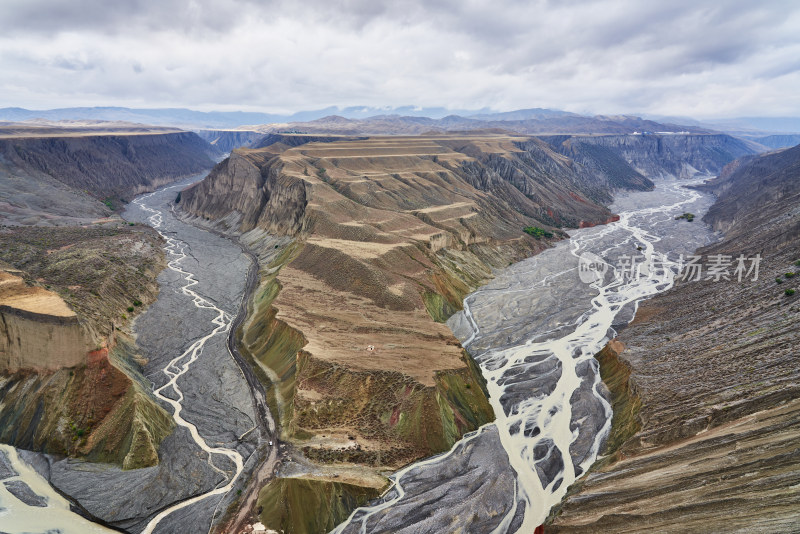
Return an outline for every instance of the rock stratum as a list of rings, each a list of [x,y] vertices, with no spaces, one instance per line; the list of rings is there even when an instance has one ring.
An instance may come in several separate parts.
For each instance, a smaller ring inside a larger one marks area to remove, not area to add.
[[[727,280],[706,279],[681,281],[671,290],[641,305],[636,320],[599,354],[603,379],[614,396],[614,420],[606,454],[583,481],[573,487],[545,531],[562,533],[617,532],[794,532],[800,519],[799,475],[797,442],[800,437],[800,373],[798,365],[798,278],[793,275],[800,267],[800,146],[787,150],[734,162],[703,188],[716,192],[718,199],[703,219],[725,234],[721,241],[697,252],[702,256],[722,255],[735,261]],[[740,282],[733,272],[738,256],[749,258],[758,254],[762,258],[757,281],[751,273]]]

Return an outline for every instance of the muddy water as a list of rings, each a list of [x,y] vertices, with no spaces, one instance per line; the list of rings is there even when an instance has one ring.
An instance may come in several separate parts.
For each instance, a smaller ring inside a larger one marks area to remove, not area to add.
[[[17,449],[8,445],[0,445],[0,490],[0,530],[9,534],[56,531],[63,534],[103,534],[117,532],[88,521],[71,510],[69,503],[52,488],[45,478],[40,475],[27,463],[21,459]],[[25,496],[21,498],[9,491],[9,487],[22,487],[23,494],[18,489],[16,493]],[[27,491],[22,484],[28,487]]]
[[[611,410],[594,356],[614,333],[633,318],[638,302],[672,287],[680,257],[713,240],[711,233],[699,219],[713,201],[707,196],[682,186],[688,182],[669,180],[659,182],[654,192],[620,195],[611,209],[621,215],[617,223],[573,232],[570,239],[543,253],[501,271],[491,283],[465,298],[464,309],[447,323],[481,366],[497,421],[462,439],[448,453],[411,465],[393,476],[394,485],[381,502],[355,511],[336,533],[419,532],[531,532],[545,520],[550,508],[561,500],[568,487],[593,464],[609,431]],[[674,219],[687,211],[698,216],[694,222]]]

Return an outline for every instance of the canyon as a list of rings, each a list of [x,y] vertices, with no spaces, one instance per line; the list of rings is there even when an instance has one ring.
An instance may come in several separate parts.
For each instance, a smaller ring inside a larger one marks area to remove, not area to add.
[[[751,146],[724,135],[691,136],[675,141],[669,135],[642,141],[636,136],[574,138],[570,151],[574,159],[557,151],[568,141],[493,134],[401,137],[327,136],[271,133],[250,148],[236,150],[201,183],[181,193],[178,205],[191,221],[236,237],[259,256],[261,284],[241,335],[244,347],[265,381],[277,385],[270,403],[280,418],[282,437],[293,445],[294,457],[262,492],[260,521],[270,528],[313,533],[344,519],[345,510],[326,504],[315,528],[306,510],[286,505],[301,486],[307,498],[316,498],[315,489],[330,499],[329,486],[343,480],[369,490],[362,498],[386,487],[386,481],[374,475],[448,448],[498,414],[486,402],[488,392],[475,364],[448,331],[436,325],[460,309],[465,296],[491,279],[499,269],[545,249],[545,242],[519,231],[528,226],[540,227],[557,239],[567,236],[559,226],[586,227],[615,220],[603,204],[616,190],[653,188],[652,177],[716,172],[737,156],[754,152]],[[426,391],[437,394],[438,402],[425,401]],[[457,383],[446,377],[456,372],[462,376]],[[275,243],[273,235],[284,235],[287,241]]]
[[[99,125],[68,128],[8,126],[0,139],[0,424],[0,440],[17,447],[0,450],[0,465],[21,476],[23,458],[39,475],[25,475],[41,497],[45,480],[85,517],[107,527],[132,532],[200,531],[251,532],[255,523],[278,532],[532,531],[544,523],[545,532],[641,531],[645,524],[713,531],[725,517],[732,528],[784,529],[796,518],[791,445],[796,438],[794,321],[797,249],[797,149],[759,155],[763,145],[708,131],[620,134],[647,123],[614,118],[592,136],[502,119],[507,129],[439,132],[428,123],[382,118],[370,121],[329,120],[277,127],[185,132],[169,128]],[[680,280],[678,259],[697,254],[761,255],[762,279],[751,285]],[[626,255],[666,262],[646,279],[614,283],[613,270],[593,285],[577,281],[581,254],[591,252],[613,265]],[[738,479],[771,486],[776,502],[765,512]],[[710,479],[740,450],[744,465],[730,468],[730,479]],[[52,514],[64,513],[56,497],[46,497]],[[689,212],[701,215],[706,224],[680,217]]]

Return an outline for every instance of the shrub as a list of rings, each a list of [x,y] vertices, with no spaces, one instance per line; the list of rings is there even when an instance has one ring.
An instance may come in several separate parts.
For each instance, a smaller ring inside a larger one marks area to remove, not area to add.
[[[795,272],[788,272],[784,274],[786,278],[791,278],[795,276]]]
[[[129,306],[128,308],[127,306],[127,310],[128,312],[132,312],[134,311],[134,307],[133,306]]]
[[[542,228],[529,226],[524,228],[523,231],[537,239],[541,239],[542,237],[549,238],[553,237],[552,233]]]
[[[142,302],[139,300],[134,300],[133,303],[134,306],[138,306],[137,307],[142,305]]]
[[[795,290],[790,288],[785,290],[785,295],[787,296],[791,296],[795,294]]]
[[[780,277],[776,277],[775,281],[779,284],[783,283],[783,281]]]

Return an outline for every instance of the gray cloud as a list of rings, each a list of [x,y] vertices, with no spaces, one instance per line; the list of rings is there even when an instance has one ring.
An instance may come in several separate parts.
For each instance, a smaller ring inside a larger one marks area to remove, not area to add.
[[[498,1],[453,0],[380,2],[369,0],[309,1],[205,0],[136,0],[118,3],[101,0],[5,0],[0,16],[0,105],[51,107],[76,105],[188,106],[203,109],[250,109],[288,111],[336,105],[415,105],[507,109],[538,106],[602,113],[641,112],[703,116],[785,114],[800,114],[800,7],[793,1],[731,1],[711,3],[683,0],[644,3],[638,0]]]

